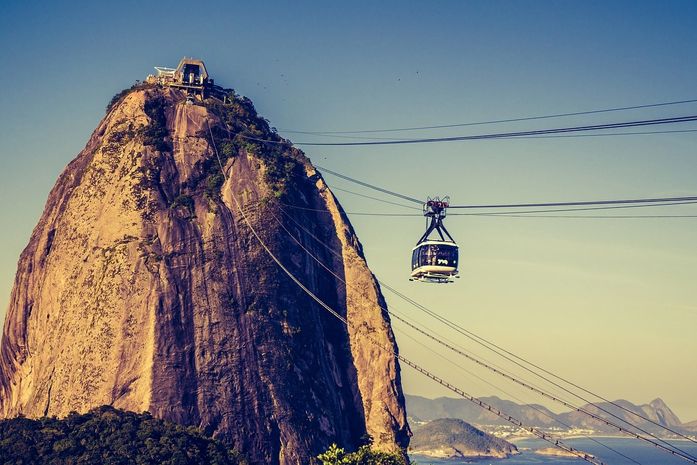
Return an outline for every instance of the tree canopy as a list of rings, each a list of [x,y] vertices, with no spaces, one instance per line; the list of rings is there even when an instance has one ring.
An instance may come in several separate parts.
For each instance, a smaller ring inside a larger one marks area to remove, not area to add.
[[[140,414],[122,411],[103,405],[85,414],[72,413],[63,419],[50,418],[30,419],[22,417],[0,421],[0,463],[7,465],[27,465],[31,464],[62,465],[102,464],[107,465],[242,465],[246,463],[238,454],[217,440],[203,436],[197,429],[153,418],[148,412]]]

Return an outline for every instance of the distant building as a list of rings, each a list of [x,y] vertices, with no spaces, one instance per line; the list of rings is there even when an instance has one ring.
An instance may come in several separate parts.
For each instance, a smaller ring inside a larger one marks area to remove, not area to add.
[[[198,59],[183,57],[176,68],[159,67],[155,67],[156,74],[147,76],[146,82],[184,89],[191,95],[198,95],[205,98],[210,90],[214,85],[214,80],[210,78],[205,66],[202,60]]]

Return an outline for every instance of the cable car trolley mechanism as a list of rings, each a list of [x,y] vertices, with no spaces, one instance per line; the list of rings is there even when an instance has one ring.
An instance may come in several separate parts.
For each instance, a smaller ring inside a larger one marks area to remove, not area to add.
[[[412,250],[412,264],[411,281],[419,281],[433,283],[453,283],[453,277],[458,277],[458,246],[448,232],[443,223],[449,203],[449,196],[442,199],[438,197],[433,198],[429,197],[423,207],[423,213],[427,220],[428,228]],[[440,240],[428,238],[435,230]]]

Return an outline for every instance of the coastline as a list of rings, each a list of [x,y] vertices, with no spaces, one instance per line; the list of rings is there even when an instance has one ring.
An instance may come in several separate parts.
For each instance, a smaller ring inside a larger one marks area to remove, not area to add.
[[[597,434],[593,434],[589,435],[570,435],[566,436],[562,435],[554,436],[562,440],[592,439],[621,439],[636,440],[636,438],[623,435]],[[505,440],[511,443],[515,443],[527,440],[538,440],[543,441],[542,439],[536,436],[515,436],[517,437],[505,438]],[[673,438],[660,437],[658,438],[665,441],[693,443],[691,440],[682,438]]]
[[[608,450],[601,445],[593,443],[592,439],[599,439],[607,445],[629,457],[641,457],[641,462],[645,465],[679,465],[685,463],[681,458],[667,456],[665,452],[658,450],[646,443],[632,438],[606,435],[599,435],[591,437],[583,437],[576,439],[569,439],[567,444],[580,452],[586,453],[593,456],[606,463],[629,463],[623,460],[618,461],[612,450]],[[564,457],[556,454],[550,455],[536,453],[539,450],[551,447],[546,441],[536,438],[518,438],[516,445],[519,449],[520,454],[503,459],[459,459],[455,458],[447,459],[441,459],[412,454],[413,462],[422,465],[461,465],[481,463],[483,465],[529,465],[533,463],[540,465],[579,465],[584,462],[576,457]],[[692,454],[697,454],[697,445],[683,439],[679,446]]]

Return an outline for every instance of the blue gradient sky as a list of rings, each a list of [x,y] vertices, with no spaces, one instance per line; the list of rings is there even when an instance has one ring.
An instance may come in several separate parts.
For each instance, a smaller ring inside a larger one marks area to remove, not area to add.
[[[0,245],[0,303],[6,308],[18,257],[42,211],[47,194],[62,169],[83,147],[112,95],[149,74],[155,65],[174,66],[183,55],[203,57],[215,81],[251,98],[259,111],[278,129],[332,130],[365,129],[464,122],[697,98],[697,3],[692,1],[650,2],[318,2],[167,2],[134,2],[4,2],[0,4],[0,125],[0,205],[3,221]],[[641,404],[661,395],[684,421],[697,419],[694,387],[697,383],[697,246],[694,241],[697,219],[590,219],[448,218],[449,229],[461,245],[462,280],[448,287],[408,283],[409,251],[422,231],[422,219],[352,216],[372,268],[381,279],[484,336],[612,398],[624,398]],[[697,134],[490,141],[390,147],[327,148],[309,147],[305,152],[318,164],[412,196],[450,194],[455,203],[524,202],[697,194]],[[531,129],[590,122],[607,122],[697,113],[695,104],[604,115],[420,133],[425,136],[478,133],[487,130]],[[477,395],[503,394],[423,349],[395,324],[402,353],[428,365]],[[395,212],[399,209],[337,192],[347,211]],[[404,369],[405,391],[430,396],[448,394]],[[472,372],[524,401],[541,401],[469,367]],[[417,321],[428,321],[387,293],[388,302]],[[659,211],[697,214],[697,206]],[[358,188],[327,176],[336,187]],[[646,215],[651,208],[623,211]],[[309,136],[292,135],[295,141],[309,140]],[[440,334],[455,336],[429,323]]]

